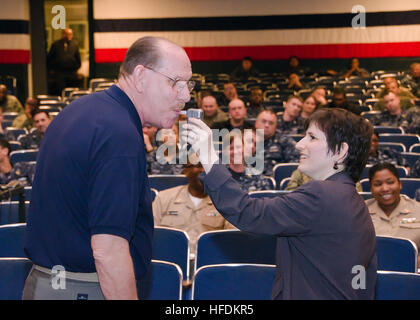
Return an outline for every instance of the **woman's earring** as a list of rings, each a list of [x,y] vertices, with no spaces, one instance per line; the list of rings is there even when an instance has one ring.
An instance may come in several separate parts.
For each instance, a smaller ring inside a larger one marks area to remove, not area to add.
[[[335,162],[333,168],[334,170],[338,170],[338,164],[339,163]]]

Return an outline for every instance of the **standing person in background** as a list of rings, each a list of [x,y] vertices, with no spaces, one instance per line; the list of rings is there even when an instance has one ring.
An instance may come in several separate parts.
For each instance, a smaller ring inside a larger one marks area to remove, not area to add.
[[[26,254],[34,265],[25,283],[23,299],[73,300],[78,299],[112,299],[133,300],[138,298],[137,282],[145,276],[150,266],[152,251],[153,227],[152,200],[146,166],[146,155],[142,127],[171,128],[190,97],[195,83],[190,80],[192,76],[191,63],[184,49],[167,39],[155,37],[143,37],[134,42],[129,48],[121,65],[117,84],[104,91],[84,96],[75,100],[55,117],[45,134],[39,151],[24,244]],[[65,269],[66,289],[55,290],[50,284],[55,265]]]
[[[49,94],[61,96],[62,90],[67,87],[80,87],[80,81],[77,72],[81,65],[81,61],[79,49],[77,42],[73,40],[73,31],[69,28],[65,28],[62,33],[62,38],[56,41],[52,44],[47,56],[47,65],[49,76]]]
[[[364,200],[356,191],[355,184],[359,179],[367,161],[373,126],[365,119],[343,109],[331,109],[323,108],[315,112],[305,123],[305,137],[296,144],[301,156],[298,169],[313,179],[293,192],[274,198],[253,199],[243,191],[224,165],[218,164],[219,158],[213,146],[211,130],[199,119],[191,119],[185,126],[181,138],[189,143],[194,151],[200,150],[199,156],[206,174],[201,178],[209,195],[218,211],[231,223],[243,231],[272,235],[277,237],[276,269],[272,294],[272,299],[374,299],[377,273],[376,239],[374,227]],[[351,272],[356,266],[364,270],[363,289],[354,284],[355,274]]]
[[[234,79],[245,81],[250,77],[253,77],[258,76],[259,71],[253,66],[253,62],[251,58],[252,57],[247,56],[242,59],[241,65],[236,68],[235,69],[231,74],[231,78]]]

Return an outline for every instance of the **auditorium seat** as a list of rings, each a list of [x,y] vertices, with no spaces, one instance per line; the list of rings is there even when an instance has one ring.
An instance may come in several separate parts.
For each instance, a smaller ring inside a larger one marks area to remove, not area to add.
[[[24,286],[27,277],[32,267],[32,263],[29,259],[25,258],[0,258],[0,300],[21,300]]]
[[[379,134],[379,142],[393,142],[402,143],[406,146],[406,150],[409,150],[411,146],[415,144],[420,143],[420,136],[415,134],[401,134],[386,133],[382,134]]]
[[[25,162],[36,161],[37,159],[38,149],[27,149],[25,150],[19,150],[11,152],[9,158],[12,165],[13,165],[18,162]]]
[[[257,234],[236,230],[216,230],[202,233],[197,240],[197,245],[195,266],[195,270],[205,265],[210,265],[228,263],[246,263],[269,264],[275,264],[276,241],[276,237],[272,236]]]
[[[299,164],[300,163],[281,163],[274,166],[273,171],[274,178],[276,182],[276,189],[280,190],[280,184],[283,179],[291,176],[291,175],[297,168]]]
[[[275,266],[271,265],[247,264],[223,264],[219,265],[214,265],[204,266],[197,270],[194,277],[192,300],[270,300],[274,280]]]
[[[24,251],[24,235],[26,228],[26,223],[18,223],[16,224],[9,224],[0,226],[0,257],[14,257],[25,258],[27,257]]]
[[[22,128],[8,127],[6,127],[6,131],[9,133],[13,134],[14,140],[18,140],[16,139],[20,136],[18,135],[26,135],[28,133],[26,129]]]
[[[176,264],[164,261],[152,260],[150,267],[145,277],[140,280],[137,286],[138,290],[138,295],[140,300],[182,300],[182,271]]]
[[[402,272],[382,271],[377,271],[377,279],[375,291],[376,293],[376,300],[420,300],[420,274]]]
[[[409,165],[411,169],[417,161],[420,160],[420,150],[417,151],[419,152],[402,152],[401,155],[406,161],[408,165]]]
[[[161,191],[167,189],[181,185],[185,185],[188,184],[188,180],[186,176],[184,175],[149,175],[148,177],[149,179],[150,187],[156,189],[157,191]]]
[[[411,240],[402,238],[376,235],[376,247],[378,262],[378,270],[393,271],[408,272],[417,273],[417,258],[418,252],[416,244]]]

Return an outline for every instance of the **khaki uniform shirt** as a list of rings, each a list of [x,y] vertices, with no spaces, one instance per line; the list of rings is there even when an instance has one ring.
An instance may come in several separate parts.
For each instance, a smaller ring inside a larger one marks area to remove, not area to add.
[[[28,130],[30,130],[33,126],[33,122],[32,118],[28,118],[25,113],[20,113],[13,121],[12,126],[16,128],[24,128]]]
[[[209,196],[204,197],[196,208],[189,195],[187,185],[183,185],[165,190],[159,192],[153,203],[153,212],[155,225],[160,226],[176,228],[187,232],[190,239],[190,252],[195,253],[197,240],[199,235],[204,232],[218,230],[236,228],[225,220],[215,208]]]
[[[227,114],[225,112],[218,108],[217,111],[217,113],[212,117],[207,117],[204,115],[203,123],[204,121],[208,127],[209,126],[211,129],[215,123],[220,122],[224,122],[228,120],[229,118]]]
[[[401,199],[399,204],[388,217],[379,206],[375,199],[369,199],[365,201],[367,205],[374,225],[376,234],[382,236],[390,236],[409,239],[416,243],[417,247],[420,248],[420,203],[404,195],[401,195]]]

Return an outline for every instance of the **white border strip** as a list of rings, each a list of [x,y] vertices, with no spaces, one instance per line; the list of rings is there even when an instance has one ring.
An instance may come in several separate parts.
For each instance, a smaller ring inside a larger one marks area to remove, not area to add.
[[[178,32],[102,32],[94,33],[95,49],[114,48],[127,48],[135,41],[139,38],[152,35],[167,38],[184,47],[203,47],[226,46],[250,46],[273,45],[306,45],[362,43],[415,42],[420,42],[420,23],[419,25],[403,26],[372,27],[358,30],[350,28],[309,29],[291,30],[265,30],[233,31],[200,31]]]

